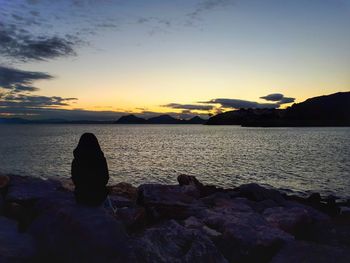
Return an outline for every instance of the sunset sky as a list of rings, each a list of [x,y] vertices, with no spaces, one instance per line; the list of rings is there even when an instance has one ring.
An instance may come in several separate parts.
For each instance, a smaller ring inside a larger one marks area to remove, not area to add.
[[[113,119],[130,112],[146,116],[162,113],[172,113],[184,118],[199,114],[203,116],[242,107],[285,107],[311,97],[350,90],[350,0],[146,0],[0,0],[0,117],[87,119]]]

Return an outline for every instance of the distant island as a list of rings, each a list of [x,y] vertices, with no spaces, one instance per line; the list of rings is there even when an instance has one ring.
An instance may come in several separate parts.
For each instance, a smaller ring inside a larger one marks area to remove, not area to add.
[[[230,111],[213,116],[205,123],[208,125],[239,125],[249,127],[290,127],[313,126],[350,126],[350,92],[339,92],[339,93],[311,98],[301,103],[297,103],[285,109],[242,109]]]
[[[263,109],[249,108],[244,108],[230,111],[218,114],[206,120],[196,116],[189,119],[181,119],[175,118],[167,114],[157,116],[146,119],[132,114],[122,116],[117,120],[108,120],[104,121],[94,120],[76,120],[54,119],[32,120],[17,118],[0,118],[0,124],[191,124],[222,125],[238,125],[246,127],[285,127],[330,126],[339,126],[350,127],[350,92],[339,92],[334,94],[310,98],[303,102],[294,104],[286,109],[275,109],[267,108]]]
[[[132,114],[126,115],[121,117],[116,121],[111,120],[109,121],[82,120],[75,120],[73,121],[61,119],[51,119],[35,120],[31,120],[19,118],[0,118],[0,124],[203,124],[207,121],[197,116],[190,119],[178,119],[173,117],[169,115],[162,115],[146,119],[138,117]]]
[[[114,123],[117,124],[203,124],[207,121],[197,116],[187,120],[183,119],[177,119],[169,115],[162,115],[155,117],[154,117],[147,119],[141,118],[131,114],[131,115],[122,116],[121,118]]]

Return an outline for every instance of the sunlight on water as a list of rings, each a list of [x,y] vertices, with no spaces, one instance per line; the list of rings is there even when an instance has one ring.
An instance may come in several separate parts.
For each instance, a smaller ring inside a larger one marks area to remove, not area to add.
[[[175,183],[177,175],[184,173],[197,176],[201,181],[226,187],[236,186],[243,183],[256,182],[297,191],[318,191],[326,195],[331,193],[342,197],[349,196],[350,188],[350,128],[245,128],[233,126],[170,125],[0,125],[0,172],[44,177],[57,176],[70,176],[70,167],[73,156],[72,152],[83,132],[94,132],[99,140],[108,162],[112,182],[126,181],[137,185],[147,182]]]

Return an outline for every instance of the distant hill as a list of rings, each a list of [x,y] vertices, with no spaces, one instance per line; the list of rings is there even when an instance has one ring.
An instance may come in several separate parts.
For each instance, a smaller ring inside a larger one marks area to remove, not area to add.
[[[132,114],[120,117],[117,121],[107,121],[85,120],[76,120],[72,121],[61,119],[50,119],[34,120],[30,120],[19,118],[0,118],[0,124],[203,124],[207,121],[197,116],[187,120],[177,119],[169,115],[162,115],[146,119],[138,117]]]
[[[137,117],[136,116],[131,114],[132,115],[128,115],[120,117],[115,123],[118,124],[144,124],[148,123],[146,119],[141,118]]]
[[[127,115],[119,118],[115,123],[118,124],[203,124],[207,121],[197,116],[194,117],[188,120],[177,119],[169,115],[162,115],[154,117],[147,119],[141,118],[134,115]]]
[[[267,126],[265,127],[275,126],[350,126],[350,92],[340,92],[334,94],[311,98],[301,103],[294,104],[290,107],[284,110],[276,109],[243,109],[227,112],[211,117],[206,124],[211,125],[231,125],[254,126]]]
[[[159,115],[161,116],[153,117],[148,119],[148,123],[153,124],[180,124],[181,122],[181,120],[174,118],[169,115]]]

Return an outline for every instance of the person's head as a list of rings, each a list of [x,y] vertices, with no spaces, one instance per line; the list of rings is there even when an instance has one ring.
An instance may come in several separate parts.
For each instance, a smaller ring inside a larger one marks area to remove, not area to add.
[[[93,133],[84,133],[80,138],[78,145],[74,152],[75,153],[81,153],[85,154],[92,153],[100,153],[102,152],[98,141],[96,137]]]

